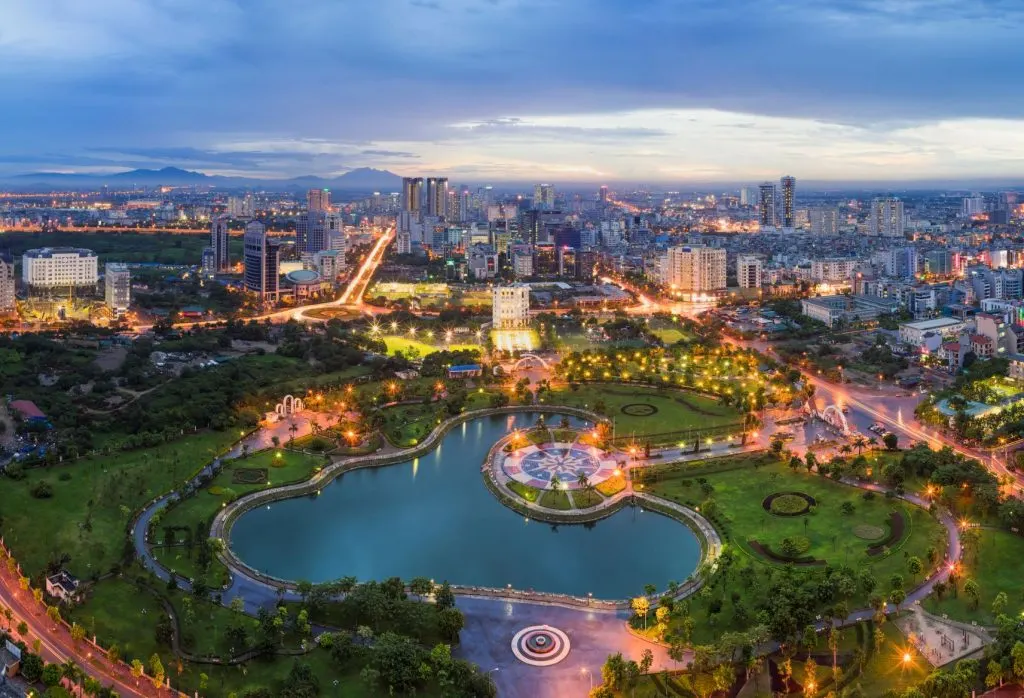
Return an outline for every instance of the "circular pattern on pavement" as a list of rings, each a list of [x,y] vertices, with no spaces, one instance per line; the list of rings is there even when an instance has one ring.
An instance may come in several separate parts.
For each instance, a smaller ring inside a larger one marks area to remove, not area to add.
[[[614,458],[597,448],[577,443],[553,443],[527,446],[513,452],[504,458],[501,468],[508,477],[525,485],[539,489],[551,489],[553,478],[557,478],[560,489],[579,489],[579,477],[584,474],[591,485],[599,484],[613,475],[617,466]]]
[[[568,636],[562,630],[546,625],[527,627],[517,632],[513,638],[511,644],[512,650],[517,659],[532,666],[550,666],[562,661],[568,654],[570,650],[570,644]]]
[[[622,413],[631,416],[642,417],[655,415],[658,411],[658,408],[653,405],[645,403],[629,403],[620,408]]]

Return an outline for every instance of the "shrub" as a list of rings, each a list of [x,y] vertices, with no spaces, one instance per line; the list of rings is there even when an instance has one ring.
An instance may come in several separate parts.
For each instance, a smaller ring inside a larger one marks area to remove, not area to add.
[[[863,493],[862,498],[866,501],[872,501],[876,496],[875,491],[868,490]]]
[[[61,481],[68,481],[72,479],[72,475],[68,472],[66,472],[66,471],[59,474],[58,479]]]
[[[49,481],[41,480],[33,485],[30,490],[31,496],[38,499],[45,499],[53,497],[53,486]]]

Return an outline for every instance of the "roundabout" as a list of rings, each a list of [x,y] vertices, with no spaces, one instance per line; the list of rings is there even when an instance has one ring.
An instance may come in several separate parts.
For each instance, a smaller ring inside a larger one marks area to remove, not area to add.
[[[595,447],[572,443],[553,443],[527,446],[513,452],[504,458],[501,467],[507,477],[522,484],[539,489],[552,489],[552,481],[558,481],[560,489],[580,489],[579,481],[581,475],[586,477],[590,485],[597,485],[613,476],[617,466],[616,461],[607,453]]]
[[[511,646],[513,654],[522,662],[529,665],[539,667],[551,666],[560,662],[568,655],[571,645],[568,637],[562,630],[546,625],[539,625],[524,628],[516,633],[512,640]]]

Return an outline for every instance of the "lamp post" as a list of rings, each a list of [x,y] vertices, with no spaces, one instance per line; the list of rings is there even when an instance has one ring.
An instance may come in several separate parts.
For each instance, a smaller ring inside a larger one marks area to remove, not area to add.
[[[592,673],[589,669],[585,667],[581,667],[580,671],[581,675],[585,674],[589,677],[590,681],[590,689],[592,692],[594,687],[593,684],[593,677]]]

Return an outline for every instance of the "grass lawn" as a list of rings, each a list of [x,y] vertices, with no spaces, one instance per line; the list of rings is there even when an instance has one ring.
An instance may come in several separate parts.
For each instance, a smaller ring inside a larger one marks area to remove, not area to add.
[[[913,653],[914,660],[906,666],[902,661],[902,655],[907,644],[905,636],[890,621],[881,626],[885,637],[881,647],[877,647],[867,662],[861,675],[852,681],[850,685],[860,685],[864,696],[880,696],[890,689],[902,690],[921,683],[932,672],[932,666],[916,652]]]
[[[1014,618],[1024,611],[1024,599],[1021,588],[1021,581],[1024,577],[1024,538],[1010,532],[987,529],[975,529],[962,538],[964,545],[963,565],[965,571],[960,575],[956,597],[948,590],[941,601],[933,594],[921,603],[925,609],[936,614],[947,614],[951,619],[968,622],[975,621],[984,625],[995,625],[995,616],[992,612],[992,603],[998,593],[1003,592],[1007,595],[1008,602],[1002,613]],[[968,595],[963,592],[966,579],[974,579],[980,587],[981,592],[977,610]],[[968,536],[977,534],[977,542],[971,541]]]
[[[864,491],[801,471],[794,473],[785,465],[777,463],[748,468],[700,474],[714,490],[706,496],[694,474],[670,472],[644,486],[650,491],[667,499],[708,511],[708,499],[713,499],[718,513],[710,516],[726,543],[739,552],[737,565],[749,566],[761,574],[780,567],[755,551],[749,543],[756,540],[778,551],[784,538],[800,540],[806,550],[801,554],[836,565],[848,565],[856,570],[869,568],[882,590],[888,590],[888,580],[895,572],[904,576],[906,589],[920,582],[909,574],[906,561],[911,555],[927,561],[926,551],[932,546],[941,561],[946,545],[944,530],[926,511],[902,502],[878,496],[868,502],[862,496]],[[867,556],[868,542],[857,537],[853,531],[856,526],[875,526],[887,532],[890,511],[902,512],[906,525],[902,543],[895,544],[889,554]],[[761,503],[771,493],[800,491],[816,499],[817,505],[809,515],[785,517],[768,514]],[[694,634],[694,641],[705,642],[734,627],[730,612],[723,612],[713,631],[702,623],[706,610],[695,610],[698,621]],[[756,584],[742,592],[749,609],[761,604],[770,592],[764,585]],[[851,608],[864,607],[867,602],[867,594],[859,588],[849,602]],[[847,501],[855,507],[852,514],[843,514],[840,508]],[[811,573],[817,568],[794,567],[794,574]],[[694,606],[702,607],[708,602],[698,599]]]
[[[79,623],[91,637],[94,633],[100,645],[108,647],[115,642],[118,646],[122,656],[129,664],[134,657],[147,664],[152,654],[160,650],[155,637],[155,626],[164,610],[155,595],[122,578],[111,578],[97,583],[87,597],[85,602],[67,612],[68,620]]]
[[[412,446],[426,438],[435,427],[450,416],[444,409],[443,401],[400,405],[386,408],[382,412],[384,419],[383,431],[390,442],[398,446]],[[469,390],[466,397],[465,410],[469,411],[491,407],[491,397],[499,391],[483,388]]]
[[[508,480],[507,485],[508,489],[515,493],[523,499],[529,502],[536,502],[541,491],[536,488],[526,485],[514,480]]]
[[[556,391],[550,398],[550,404],[594,409],[599,399],[605,403],[605,415],[615,420],[617,437],[634,434],[638,437],[714,427],[741,422],[741,416],[735,409],[722,405],[713,399],[699,394],[675,390],[660,390],[644,386],[608,385],[589,384],[580,386],[577,390],[565,389]],[[680,437],[675,433],[667,441],[677,441]],[[650,412],[653,407],[653,413],[643,416],[638,413]]]
[[[545,490],[542,494],[540,501],[540,505],[549,508],[561,510],[568,510],[572,508],[568,497],[564,490]]]
[[[582,509],[597,505],[605,499],[597,491],[573,490],[573,498],[576,508]]]
[[[268,449],[247,457],[227,461],[224,468],[212,482],[192,496],[182,501],[165,511],[155,531],[151,532],[151,543],[158,546],[164,543],[164,528],[169,527],[185,527],[194,532],[197,522],[204,521],[209,522],[223,505],[247,493],[268,488],[267,481],[256,484],[239,484],[234,481],[236,470],[266,470],[270,486],[308,479],[324,461],[317,457],[282,449]],[[183,546],[168,549],[155,548],[158,559],[180,575],[194,579],[200,573],[194,562],[197,553],[188,554],[189,550]],[[211,586],[220,586],[223,567],[215,560],[207,579]],[[178,532],[176,540],[180,543],[185,541],[184,532]]]
[[[690,335],[678,329],[672,328],[653,329],[651,333],[655,335],[667,345],[675,344],[677,342],[690,339]]]
[[[482,351],[484,347],[475,343],[449,343],[442,341],[437,344],[427,341],[422,341],[404,336],[392,335],[387,335],[382,338],[387,347],[387,353],[392,356],[401,351],[408,358],[421,358],[435,352],[444,350],[449,351],[473,350]]]
[[[3,514],[2,530],[5,541],[30,576],[43,569],[47,562],[65,553],[71,556],[67,569],[82,578],[107,572],[121,557],[126,528],[132,514],[152,498],[179,485],[238,438],[238,431],[200,433],[153,448],[104,456],[87,457],[65,465],[30,470],[23,481],[5,481],[1,498]],[[53,486],[53,497],[35,500],[29,492],[40,481],[47,481]]]

